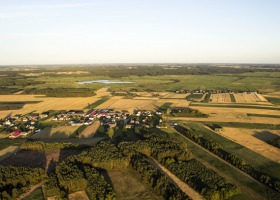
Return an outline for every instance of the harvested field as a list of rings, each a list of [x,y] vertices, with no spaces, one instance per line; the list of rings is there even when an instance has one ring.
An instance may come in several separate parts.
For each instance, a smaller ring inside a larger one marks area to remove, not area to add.
[[[33,111],[40,112],[51,110],[63,110],[78,109],[82,109],[90,104],[100,99],[96,96],[92,97],[87,97],[65,98],[57,98],[47,97],[40,95],[1,95],[1,100],[2,102],[6,102],[37,101],[43,101],[35,104],[26,104],[22,109],[18,110],[9,111],[9,113],[16,114],[24,114],[29,113]],[[0,111],[0,119],[1,117],[2,116],[7,115],[7,111]]]
[[[128,99],[121,99],[122,97],[120,98],[114,97],[112,98],[99,106],[96,108],[111,108],[116,109],[127,110],[130,112],[131,112],[135,109],[142,109],[153,110],[155,107],[156,100],[146,100]]]
[[[86,127],[86,129],[81,133],[79,137],[82,138],[90,138],[94,136],[96,132],[100,125],[100,121],[99,120],[95,121],[92,125]]]
[[[131,169],[125,169],[127,170],[118,171],[114,171],[106,172],[108,173],[104,176],[111,182],[117,197],[117,199],[122,200],[129,200],[144,199],[163,200],[163,198],[154,193],[151,188],[150,188],[143,182],[142,181],[140,176],[138,173]]]
[[[278,110],[272,110],[248,108],[236,108],[218,107],[214,107],[194,106],[190,108],[197,109],[204,114],[208,114],[210,116],[207,118],[180,118],[181,120],[196,121],[204,121],[225,122],[235,122],[254,123],[258,123],[275,124],[279,124],[279,118],[256,117],[252,116],[248,117],[246,113],[264,114],[269,115],[279,115],[280,111]]]
[[[212,102],[217,103],[231,103],[231,101],[230,94],[228,93],[220,93],[216,94],[211,94],[211,97],[210,98]]]
[[[69,138],[74,132],[79,127],[67,126],[59,126],[57,127],[47,127],[38,133],[35,133],[35,134],[30,137],[34,139],[43,138]]]
[[[246,103],[246,101],[243,96],[242,94],[238,93],[239,94],[234,94],[234,96],[237,104],[238,103]]]
[[[161,99],[157,101],[156,105],[159,106],[160,106],[167,102],[170,103],[172,103],[171,107],[187,107],[189,106],[191,102],[184,99],[180,100],[182,99],[171,99],[165,100]]]
[[[169,94],[161,98],[168,99],[184,99],[190,94],[183,94],[169,93]]]
[[[236,98],[236,103],[252,103],[267,102],[267,101],[262,95],[255,93],[237,93],[239,94],[234,94],[235,100]]]
[[[68,199],[71,200],[89,200],[89,199],[85,191],[79,191],[68,195]]]
[[[250,149],[259,154],[260,154],[273,161],[280,163],[280,149],[277,148],[270,145],[254,136],[256,133],[260,133],[266,131],[264,130],[244,129],[236,128],[224,127],[224,131],[218,132],[218,134],[220,134],[225,137],[246,147]],[[274,130],[276,131],[270,131],[268,132],[272,132],[276,135],[280,136],[280,131],[278,130]]]

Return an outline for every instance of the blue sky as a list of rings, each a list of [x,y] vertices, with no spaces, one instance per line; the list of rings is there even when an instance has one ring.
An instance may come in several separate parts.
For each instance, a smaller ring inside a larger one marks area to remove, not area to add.
[[[0,65],[39,64],[74,64],[107,63],[163,63],[167,62],[192,63],[280,63],[280,0],[274,0],[132,0],[79,0],[74,1],[68,0],[0,0]]]

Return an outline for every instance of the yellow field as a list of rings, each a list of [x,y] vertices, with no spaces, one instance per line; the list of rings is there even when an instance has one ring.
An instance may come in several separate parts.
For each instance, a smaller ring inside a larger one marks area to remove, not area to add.
[[[142,109],[151,110],[155,108],[155,103],[158,101],[149,99],[147,100],[129,99],[120,99],[123,97],[112,97],[112,98],[97,107],[99,109],[105,109],[110,108],[115,109],[126,110],[130,112],[131,112],[135,109]]]
[[[168,99],[184,99],[190,94],[182,94],[170,93],[168,94],[161,98]]]
[[[99,99],[98,97],[87,97],[65,98],[55,98],[42,96],[34,95],[1,95],[0,103],[1,102],[10,102],[39,101],[43,101],[38,103],[32,104],[26,104],[22,109],[18,110],[4,111],[0,111],[0,118],[2,118],[11,113],[12,115],[17,114],[24,114],[29,113],[33,111],[37,112],[41,112],[51,110],[63,110],[78,109],[82,109]]]
[[[231,101],[230,94],[228,93],[219,93],[217,94],[211,94],[210,100],[211,98],[212,100],[212,102],[217,103],[231,103]]]
[[[267,102],[267,101],[262,95],[254,93],[250,94],[252,93],[237,93],[239,94],[234,94],[235,100],[236,98],[236,103],[254,103],[263,102]]]
[[[66,138],[70,137],[73,133],[73,132],[77,130],[78,127],[68,126],[60,126],[56,127],[47,127],[38,133],[36,133],[30,137],[35,139],[38,138]]]
[[[193,118],[189,120],[198,121],[208,121],[229,122],[240,122],[257,123],[278,124],[279,124],[279,118],[256,117],[250,116],[252,117],[247,117],[247,113],[263,114],[272,115],[280,115],[280,111],[278,110],[267,110],[263,109],[245,108],[237,108],[217,107],[213,107],[193,106],[195,107],[190,106],[191,108],[196,109],[205,114],[208,114],[209,116],[208,118],[204,118],[198,119],[200,118]]]
[[[265,130],[256,129],[258,130],[251,129],[247,129],[235,128],[224,127],[224,131],[219,132],[218,134],[220,134],[252,150],[272,160],[273,161],[280,163],[280,149],[277,148],[270,145],[254,136],[256,134],[266,134]],[[273,132],[273,134],[280,136],[280,132],[279,130],[275,130],[275,131],[270,130],[269,132]]]
[[[80,138],[89,138],[93,137],[100,125],[100,121],[96,120],[98,121],[95,121],[91,126],[90,124],[87,128],[86,126],[85,130],[80,134]]]

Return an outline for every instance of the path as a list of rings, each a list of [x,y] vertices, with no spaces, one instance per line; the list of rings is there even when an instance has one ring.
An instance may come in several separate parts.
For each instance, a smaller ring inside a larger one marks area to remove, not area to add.
[[[204,198],[198,193],[177,177],[167,169],[159,163],[154,159],[149,159],[150,163],[152,164],[162,172],[168,176],[174,184],[178,186],[182,191],[194,200],[203,200]]]
[[[43,186],[44,182],[41,182],[37,184],[30,187],[30,189],[25,193],[21,195],[21,196],[17,199],[22,200],[27,197],[35,190],[38,188]]]

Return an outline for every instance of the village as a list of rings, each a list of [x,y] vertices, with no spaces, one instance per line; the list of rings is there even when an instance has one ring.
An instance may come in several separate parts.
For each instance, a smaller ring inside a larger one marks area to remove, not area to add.
[[[164,127],[161,115],[163,114],[157,111],[139,110],[135,110],[131,113],[125,110],[117,111],[113,109],[91,109],[86,112],[79,110],[57,111],[54,113],[50,112],[36,113],[32,113],[24,115],[17,114],[0,120],[0,134],[5,135],[11,139],[22,137],[28,137],[37,133],[40,133],[44,128],[52,126],[69,126],[74,127],[89,126],[93,124],[94,122],[99,121],[101,126],[103,126],[105,132],[116,127],[116,126],[121,127],[127,129],[138,127],[144,127],[148,128],[153,127]]]

